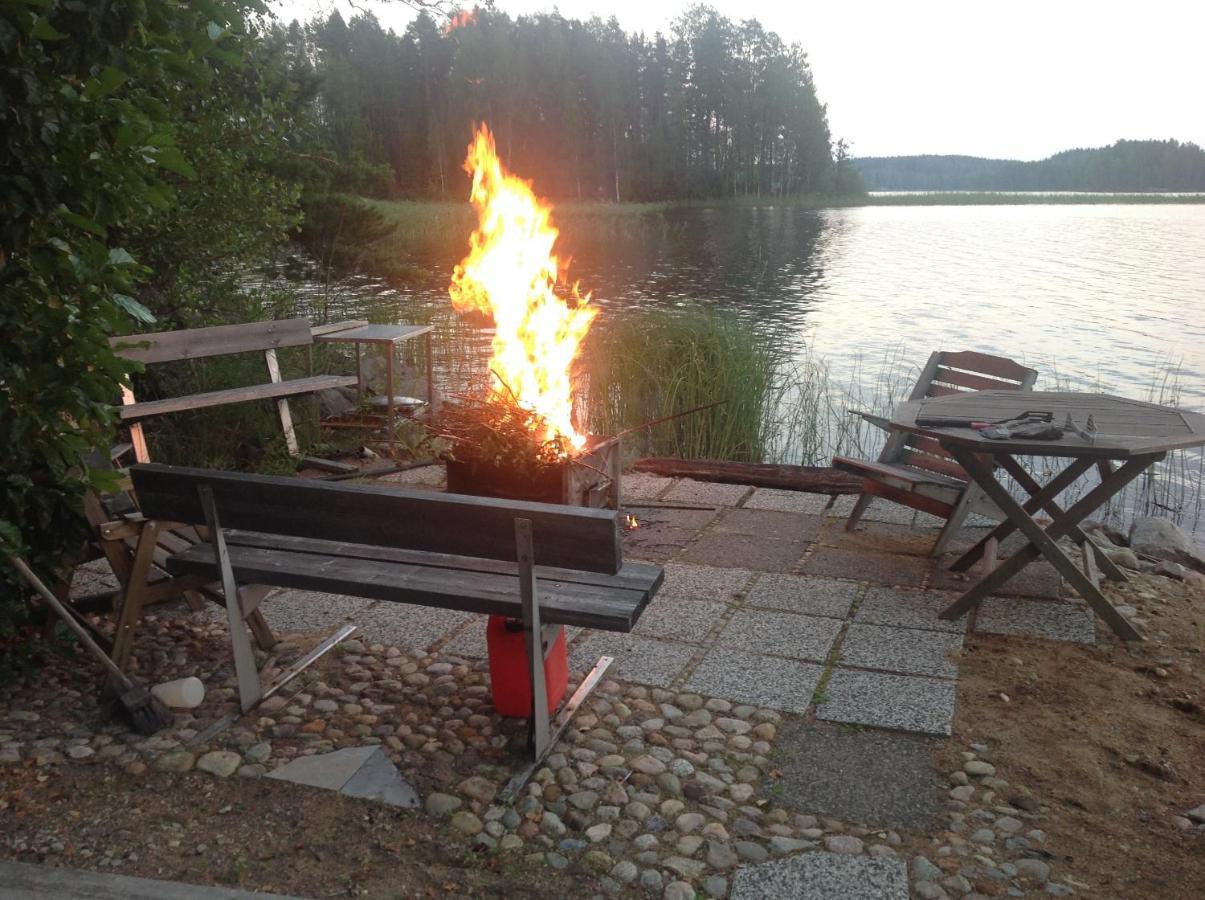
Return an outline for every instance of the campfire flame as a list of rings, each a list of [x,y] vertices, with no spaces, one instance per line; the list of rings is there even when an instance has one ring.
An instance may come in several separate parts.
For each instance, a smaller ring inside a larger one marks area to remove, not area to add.
[[[557,293],[558,257],[552,252],[559,232],[551,223],[551,205],[535,196],[529,183],[507,172],[497,156],[494,138],[483,124],[469,147],[464,169],[473,175],[471,201],[478,214],[478,226],[470,238],[470,253],[455,267],[449,291],[454,307],[461,312],[478,311],[491,315],[496,326],[491,364],[494,394],[535,413],[545,428],[534,437],[542,441],[562,441],[569,452],[583,449],[587,438],[574,428],[571,368],[596,312],[573,284],[565,298]]]
[[[450,16],[444,28],[444,33],[449,34],[456,29],[461,28],[473,23],[476,18],[474,11],[466,10],[460,10]]]

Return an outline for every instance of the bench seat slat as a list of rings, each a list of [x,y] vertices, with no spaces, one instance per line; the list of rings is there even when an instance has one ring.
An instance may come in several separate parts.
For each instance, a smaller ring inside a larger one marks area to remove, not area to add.
[[[357,384],[356,376],[320,375],[286,381],[226,389],[179,397],[137,402],[120,407],[121,420],[134,420],[168,413],[264,399],[279,398]]]
[[[430,567],[390,561],[314,554],[232,544],[228,546],[231,565],[238,581],[357,596],[372,599],[515,617],[522,615],[518,577],[490,572]],[[630,632],[651,597],[648,591],[539,579],[541,620],[547,623]],[[215,575],[217,567],[211,545],[198,545],[171,558],[167,568],[174,574]]]
[[[433,568],[490,573],[518,577],[518,565],[512,562],[422,551],[254,532],[234,529],[224,529],[228,546],[241,546],[283,550],[332,557],[406,563]],[[558,581],[605,588],[616,588],[642,591],[651,595],[659,588],[664,578],[664,572],[659,566],[628,562],[614,575],[556,567],[536,566],[537,579],[548,581]]]
[[[931,485],[950,488],[960,491],[966,487],[966,482],[938,472],[916,468],[902,464],[896,464],[833,456],[833,467],[857,475],[873,477],[877,476],[890,478],[911,485]]]

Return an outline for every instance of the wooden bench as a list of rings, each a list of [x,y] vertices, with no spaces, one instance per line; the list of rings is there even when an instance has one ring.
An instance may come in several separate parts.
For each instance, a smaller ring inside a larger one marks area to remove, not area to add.
[[[134,335],[110,339],[110,345],[121,358],[147,365],[255,351],[263,351],[269,382],[158,400],[138,401],[130,388],[123,388],[121,419],[128,423],[134,452],[138,462],[145,463],[150,460],[141,421],[152,416],[274,398],[287,447],[291,455],[298,456],[299,450],[287,398],[358,383],[354,376],[322,375],[286,380],[282,379],[276,352],[281,347],[311,347],[313,342],[310,324],[303,318]]]
[[[221,579],[226,597],[237,598],[239,581],[511,617],[524,623],[533,696],[530,742],[535,768],[612,661],[603,656],[550,726],[543,660],[565,625],[629,633],[665,577],[659,567],[622,562],[620,513],[614,511],[405,490],[389,486],[335,483],[242,474],[152,464],[131,466],[130,473],[142,513],[149,519],[208,526],[210,542],[183,548],[164,562],[173,575]],[[227,603],[233,654],[244,713],[278,686],[263,688],[243,622],[248,612],[236,601]]]

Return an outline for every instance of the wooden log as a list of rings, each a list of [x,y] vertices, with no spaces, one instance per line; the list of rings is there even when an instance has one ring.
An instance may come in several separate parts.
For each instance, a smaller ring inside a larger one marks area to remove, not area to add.
[[[829,467],[813,467],[789,465],[759,464],[712,460],[691,460],[675,458],[646,458],[635,461],[633,471],[669,477],[684,477],[700,480],[826,494],[847,494],[861,492],[862,480]]]

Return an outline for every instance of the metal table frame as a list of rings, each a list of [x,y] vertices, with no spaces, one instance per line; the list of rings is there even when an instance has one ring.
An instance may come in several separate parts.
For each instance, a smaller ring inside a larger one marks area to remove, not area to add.
[[[324,326],[313,329],[315,343],[353,342],[355,347],[357,381],[361,398],[365,395],[361,356],[361,345],[366,343],[387,346],[386,361],[386,420],[392,428],[395,422],[394,398],[396,394],[394,379],[394,357],[397,345],[421,336],[425,337],[428,415],[433,418],[435,414],[433,380],[432,325],[394,324],[369,324],[361,322],[341,323],[348,327]]]
[[[1174,449],[1205,445],[1205,415],[1097,394],[1032,393],[1019,398],[1012,392],[986,391],[902,403],[891,419],[891,427],[937,440],[1007,517],[949,567],[953,571],[964,571],[987,556],[990,571],[940,614],[942,619],[960,618],[1040,556],[1048,560],[1089,605],[1123,640],[1143,640],[1142,634],[1108,601],[1098,586],[1096,568],[1108,580],[1127,581],[1126,576],[1079,527],[1080,522]],[[916,425],[917,417],[950,415],[989,420],[1006,408],[1051,409],[1060,425],[1066,413],[1078,408],[1080,426],[1088,409],[1105,422],[1100,434],[1094,439],[1071,433],[1055,441],[990,440],[972,428]],[[1029,474],[1015,457],[1023,455],[1068,458],[1068,464],[1043,487]],[[1095,466],[1102,481],[1064,510],[1054,498]],[[1015,531],[1020,531],[1029,542],[998,566],[991,566],[998,543]],[[1085,570],[1078,568],[1056,542],[1066,536],[1081,545]],[[1023,503],[1015,499],[997,478],[997,467],[1009,474],[1029,496]],[[1045,529],[1033,517],[1039,510],[1051,517]]]

